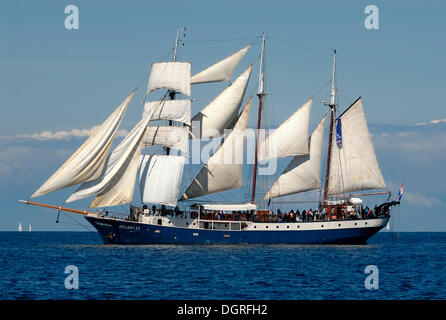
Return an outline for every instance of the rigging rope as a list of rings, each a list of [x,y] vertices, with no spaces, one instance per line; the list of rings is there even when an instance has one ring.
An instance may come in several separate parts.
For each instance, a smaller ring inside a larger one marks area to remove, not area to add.
[[[279,42],[293,46],[297,47],[301,49],[312,51],[323,55],[332,56],[332,55],[331,51],[330,53],[316,49],[308,47],[303,46],[299,44],[288,41],[275,38],[269,36],[265,36],[265,37],[275,41]]]

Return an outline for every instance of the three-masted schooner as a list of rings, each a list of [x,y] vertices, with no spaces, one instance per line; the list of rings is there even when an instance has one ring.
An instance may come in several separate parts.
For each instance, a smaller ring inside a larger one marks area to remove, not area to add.
[[[168,91],[160,99],[145,101],[142,118],[112,152],[111,147],[122,119],[134,94],[134,90],[105,121],[61,167],[33,194],[32,198],[79,184],[77,189],[64,203],[95,196],[89,208],[104,208],[131,203],[138,176],[143,208],[130,206],[130,216],[123,218],[112,217],[104,210],[96,212],[79,210],[27,201],[23,202],[82,215],[97,229],[105,243],[124,244],[277,244],[295,244],[363,243],[387,224],[390,218],[389,208],[400,202],[392,201],[383,203],[371,210],[364,210],[361,199],[349,194],[356,191],[384,188],[385,184],[377,161],[364,115],[361,97],[336,118],[336,90],[335,83],[336,51],[334,55],[330,103],[330,115],[327,156],[324,179],[321,179],[321,169],[325,116],[312,133],[308,135],[312,98],[306,102],[263,141],[259,141],[264,90],[264,69],[265,34],[262,35],[258,88],[258,118],[256,132],[251,201],[246,203],[213,203],[197,202],[180,210],[177,203],[203,196],[242,187],[243,162],[239,161],[246,143],[245,136],[253,97],[248,98],[240,113],[253,65],[247,68],[211,102],[195,116],[191,117],[191,85],[222,81],[230,81],[237,66],[251,45],[247,46],[191,77],[191,63],[177,61],[178,35],[177,31],[173,61],[152,63],[146,98],[159,89]],[[189,142],[194,139],[204,139],[218,135],[224,138],[220,148],[213,154],[184,191],[180,192],[183,171],[188,155]],[[256,203],[292,194],[320,189],[323,181],[323,196],[317,210],[274,214],[266,207],[260,208]],[[258,162],[265,159],[292,157],[290,163],[261,200],[256,199],[256,182]],[[143,154],[143,150],[152,146],[163,146],[164,154]],[[157,125],[160,121],[169,125]]]

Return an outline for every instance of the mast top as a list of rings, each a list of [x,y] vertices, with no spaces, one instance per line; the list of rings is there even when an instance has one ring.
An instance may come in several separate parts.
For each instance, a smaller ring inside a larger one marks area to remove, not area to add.
[[[258,95],[264,95],[264,73],[263,75],[264,67],[264,59],[265,39],[265,32],[262,32],[262,43],[260,59],[259,81],[258,90]]]
[[[332,77],[332,81],[330,99],[330,103],[329,105],[332,109],[333,108],[337,105],[335,105],[336,92],[335,80],[336,66],[336,49],[334,49],[333,58],[333,64]]]

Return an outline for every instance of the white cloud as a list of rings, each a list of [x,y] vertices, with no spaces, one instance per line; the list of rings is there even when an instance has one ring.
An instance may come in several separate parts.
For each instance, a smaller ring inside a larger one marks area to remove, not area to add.
[[[56,140],[67,140],[73,138],[81,138],[88,137],[99,127],[97,126],[89,129],[73,129],[69,131],[58,131],[54,132],[48,131],[44,131],[40,133],[28,134],[17,135],[9,138],[28,139],[41,141]],[[117,137],[121,137],[128,134],[128,130],[118,130]],[[9,137],[1,137],[3,138],[7,138]]]
[[[439,119],[431,120],[428,122],[421,122],[414,124],[417,126],[424,126],[428,124],[438,124],[443,122],[446,123],[446,118],[442,119]]]
[[[426,207],[430,208],[440,206],[442,205],[442,201],[434,196],[427,196],[419,192],[411,193],[412,192],[407,192],[405,191],[403,195],[403,201],[407,201],[410,205],[418,207]]]

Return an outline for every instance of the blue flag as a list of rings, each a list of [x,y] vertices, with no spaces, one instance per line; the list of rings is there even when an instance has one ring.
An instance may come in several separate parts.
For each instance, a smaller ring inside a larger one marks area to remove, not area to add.
[[[337,120],[336,133],[336,142],[338,146],[342,145],[342,140],[341,123],[341,119],[340,116]]]

